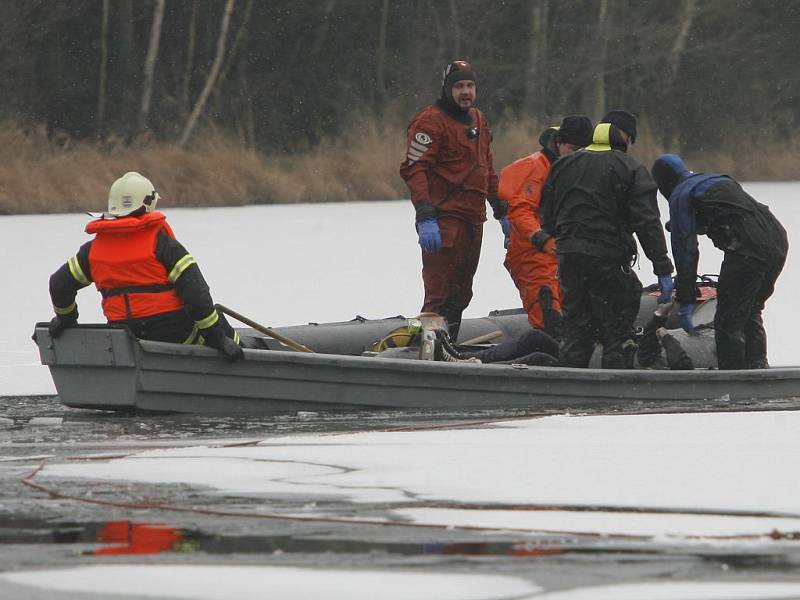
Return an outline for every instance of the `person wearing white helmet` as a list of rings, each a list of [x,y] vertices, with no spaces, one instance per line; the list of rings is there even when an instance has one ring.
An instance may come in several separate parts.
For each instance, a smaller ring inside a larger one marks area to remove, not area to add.
[[[76,254],[51,275],[49,283],[50,294],[56,316],[50,322],[49,331],[52,337],[58,337],[65,329],[76,325],[78,319],[77,292],[93,282],[102,296],[102,309],[109,323],[126,325],[137,338],[188,344],[206,344],[219,350],[231,362],[243,357],[239,336],[216,309],[207,284],[194,258],[175,237],[164,214],[155,210],[159,197],[153,185],[147,178],[136,172],[128,172],[114,182],[108,195],[108,211],[100,214],[86,226],[86,232],[95,235],[93,239],[82,245]]]

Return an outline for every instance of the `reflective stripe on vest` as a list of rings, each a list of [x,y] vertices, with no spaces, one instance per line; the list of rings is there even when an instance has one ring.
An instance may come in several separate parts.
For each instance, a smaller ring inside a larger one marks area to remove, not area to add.
[[[162,229],[171,234],[163,213],[155,212],[138,217],[125,217],[117,219],[92,221],[86,228],[87,232],[96,234],[89,253],[90,269],[97,288],[103,296],[102,307],[108,321],[118,321],[148,317],[181,309],[184,305],[174,289],[165,267],[156,257],[157,236]]]
[[[68,259],[67,264],[71,274],[74,279],[83,286],[87,286],[90,282],[84,273],[80,265],[77,255]]]

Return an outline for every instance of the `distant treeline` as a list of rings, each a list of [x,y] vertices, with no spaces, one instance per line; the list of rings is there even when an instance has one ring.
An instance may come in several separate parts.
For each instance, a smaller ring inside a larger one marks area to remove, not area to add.
[[[170,200],[179,204],[202,204],[403,197],[405,188],[397,175],[406,124],[415,111],[439,96],[442,66],[456,57],[472,62],[478,74],[478,103],[494,126],[497,170],[520,153],[535,151],[538,127],[558,122],[564,114],[583,113],[597,120],[608,108],[625,108],[640,116],[640,140],[633,151],[646,162],[667,149],[698,159],[698,169],[716,168],[747,179],[800,178],[800,2],[789,0],[109,0],[0,0],[0,181],[0,213],[76,209],[97,198],[120,171],[137,168],[176,188]]]
[[[52,137],[136,140],[142,136],[187,144],[198,128],[213,126],[234,134],[249,146],[267,152],[304,152],[324,138],[337,135],[355,114],[399,111],[405,118],[438,95],[441,67],[454,57],[472,61],[478,71],[480,103],[491,121],[522,117],[550,123],[567,113],[581,112],[597,119],[607,108],[624,107],[638,114],[655,138],[674,151],[714,150],[720,144],[787,140],[800,118],[800,3],[793,0],[72,0],[0,0],[0,69],[4,84],[0,92],[0,116],[44,122]]]

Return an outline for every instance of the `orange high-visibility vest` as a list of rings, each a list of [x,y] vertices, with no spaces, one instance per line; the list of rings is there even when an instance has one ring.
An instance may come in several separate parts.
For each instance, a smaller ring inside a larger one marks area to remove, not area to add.
[[[103,311],[108,321],[121,321],[146,317],[182,309],[184,304],[176,292],[165,267],[156,257],[157,235],[163,230],[174,239],[174,235],[163,213],[151,212],[139,217],[125,217],[110,220],[100,219],[90,222],[85,229],[87,233],[96,234],[89,252],[89,261],[92,277],[98,290],[103,297],[102,304]]]

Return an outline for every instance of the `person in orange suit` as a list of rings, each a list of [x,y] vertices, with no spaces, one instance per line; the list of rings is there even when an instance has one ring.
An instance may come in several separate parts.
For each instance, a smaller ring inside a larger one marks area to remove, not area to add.
[[[556,339],[562,338],[561,293],[557,278],[557,261],[552,243],[542,252],[533,241],[541,229],[539,206],[542,186],[553,162],[560,157],[590,144],[593,128],[590,118],[583,116],[566,116],[559,127],[550,127],[543,131],[539,138],[541,150],[517,160],[504,168],[501,172],[497,196],[508,203],[508,215],[511,226],[511,233],[504,264],[519,291],[523,306],[532,327],[544,330]]]

